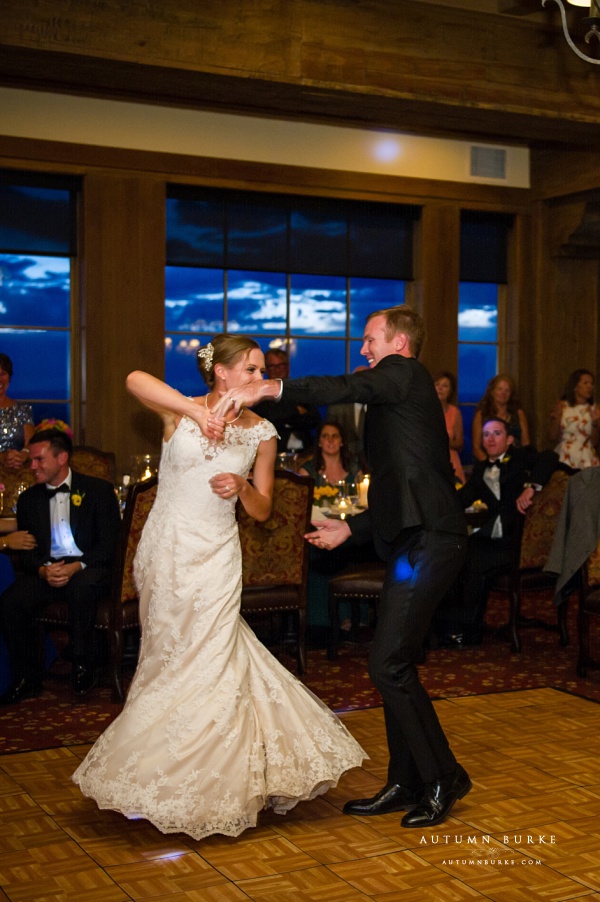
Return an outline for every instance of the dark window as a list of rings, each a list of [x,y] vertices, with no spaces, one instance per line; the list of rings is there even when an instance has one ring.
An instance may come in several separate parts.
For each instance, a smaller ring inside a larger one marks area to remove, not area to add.
[[[9,391],[11,398],[32,403],[35,423],[49,416],[71,421],[71,264],[76,252],[76,202],[77,184],[73,179],[11,171],[0,171],[0,350],[12,359],[14,372]]]
[[[189,392],[197,383],[196,367],[188,371],[195,353],[193,341],[204,343],[212,333],[224,331],[254,335],[266,351],[272,341],[289,345],[293,375],[319,372],[338,373],[364,362],[358,354],[362,333],[367,315],[377,309],[404,302],[406,281],[412,279],[413,230],[418,211],[416,207],[340,200],[172,186],[167,199],[166,344],[166,380]]]

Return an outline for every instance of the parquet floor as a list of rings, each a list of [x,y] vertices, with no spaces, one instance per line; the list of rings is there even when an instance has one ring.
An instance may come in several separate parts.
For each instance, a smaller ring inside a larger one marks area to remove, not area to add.
[[[266,812],[259,827],[235,840],[216,836],[198,843],[183,835],[164,836],[144,821],[128,821],[112,812],[100,811],[70,781],[70,775],[88,748],[81,746],[0,756],[0,898],[14,902],[118,902],[131,899],[158,902],[360,902],[459,902],[481,898],[506,902],[600,900],[600,705],[553,689],[530,690],[443,700],[435,703],[454,750],[473,778],[474,790],[454,808],[452,818],[438,828],[422,831],[400,829],[400,814],[360,819],[343,816],[340,809],[347,798],[374,794],[385,780],[386,758],[382,709],[369,709],[345,715],[344,721],[371,756],[365,767],[346,774],[338,788],[317,801],[301,804],[284,818]]]

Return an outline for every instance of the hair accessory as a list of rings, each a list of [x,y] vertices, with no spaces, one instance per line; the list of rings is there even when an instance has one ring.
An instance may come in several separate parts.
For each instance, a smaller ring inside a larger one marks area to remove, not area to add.
[[[73,434],[69,426],[63,421],[59,419],[48,418],[41,421],[34,429],[34,435],[39,432],[47,430],[54,430],[66,433],[72,440]]]
[[[205,347],[198,349],[197,353],[197,357],[203,359],[205,366],[207,370],[211,368],[213,359],[214,351],[214,347],[210,341]]]

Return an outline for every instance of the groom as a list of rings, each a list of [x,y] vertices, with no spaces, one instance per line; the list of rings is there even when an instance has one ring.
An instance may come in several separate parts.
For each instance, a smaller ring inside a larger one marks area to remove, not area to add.
[[[444,821],[455,802],[471,790],[470,777],[454,757],[430,699],[419,680],[417,665],[424,660],[423,645],[435,608],[460,571],[466,551],[466,525],[454,485],[443,412],[431,378],[418,358],[425,335],[422,317],[404,305],[373,313],[366,322],[361,353],[370,365],[367,370],[339,377],[309,377],[283,381],[270,379],[229,390],[214,415],[234,406],[253,405],[265,398],[285,398],[288,402],[317,405],[356,402],[366,404],[365,449],[370,468],[369,509],[347,521],[326,520],[305,538],[319,548],[332,549],[346,541],[363,542],[372,539],[387,567],[369,665],[369,674],[383,699],[389,755],[388,782],[373,798],[348,801],[343,812],[363,816],[409,809],[402,819],[403,827],[424,828]]]

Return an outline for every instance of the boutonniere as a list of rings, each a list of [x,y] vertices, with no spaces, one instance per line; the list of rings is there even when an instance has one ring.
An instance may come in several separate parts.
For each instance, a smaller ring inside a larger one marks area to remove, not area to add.
[[[71,492],[71,503],[77,507],[81,506],[83,499],[85,496],[85,492],[81,492],[77,490]]]
[[[501,461],[502,464],[506,463],[511,460],[510,456],[504,456]]]

